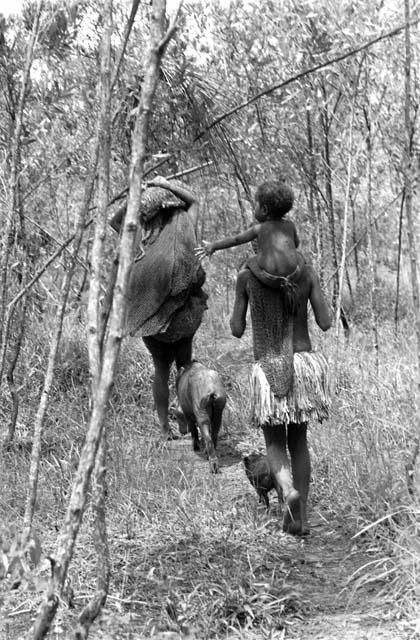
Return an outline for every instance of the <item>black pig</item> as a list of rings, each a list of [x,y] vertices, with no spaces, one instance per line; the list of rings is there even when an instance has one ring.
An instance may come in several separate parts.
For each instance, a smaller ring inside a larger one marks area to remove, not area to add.
[[[263,501],[268,509],[269,503],[268,492],[276,487],[275,486],[266,455],[255,453],[243,457],[243,460],[247,477],[256,490],[259,497],[259,503]]]

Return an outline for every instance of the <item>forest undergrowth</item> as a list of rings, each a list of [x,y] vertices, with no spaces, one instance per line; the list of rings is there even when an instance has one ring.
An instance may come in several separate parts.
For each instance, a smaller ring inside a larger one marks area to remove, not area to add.
[[[108,418],[108,529],[111,558],[111,591],[99,627],[91,629],[92,638],[188,637],[193,638],[313,638],[298,629],[329,602],[314,604],[332,591],[336,572],[349,564],[346,595],[363,603],[367,593],[378,608],[378,618],[402,622],[404,631],[388,637],[418,638],[419,510],[418,498],[408,493],[406,469],[416,432],[414,358],[405,326],[396,339],[391,326],[381,326],[378,371],[370,335],[355,327],[337,351],[333,329],[323,337],[314,331],[314,344],[328,356],[335,381],[330,421],[311,427],[312,478],[310,500],[313,546],[281,533],[279,507],[273,498],[268,513],[259,503],[243,472],[241,455],[264,446],[260,434],[250,429],[247,372],[253,356],[249,329],[241,342],[229,336],[226,317],[211,311],[196,337],[195,357],[219,370],[229,393],[220,446],[222,473],[210,476],[206,461],[192,452],[189,439],[162,445],[150,391],[152,372],[150,357],[138,339],[129,339],[123,348]],[[53,552],[83,440],[89,405],[89,373],[83,326],[69,316],[66,326],[44,438],[35,526],[42,561],[34,569],[21,553],[22,568],[3,580],[1,638],[13,640],[23,637],[40,601],[49,571],[48,555]],[[3,550],[16,542],[22,524],[31,442],[31,427],[49,334],[47,326],[35,327],[31,344],[26,344],[26,371],[22,378],[22,408],[15,444],[2,454],[0,508]],[[90,529],[91,513],[88,508],[72,566],[67,603],[60,608],[51,637],[67,638],[79,609],[91,595],[95,580],[95,558]],[[315,568],[302,578],[300,565],[310,566],[311,558]],[[360,556],[355,565],[349,559],[355,554]],[[343,557],[336,555],[340,548],[347,549]],[[319,572],[319,585],[313,576]]]

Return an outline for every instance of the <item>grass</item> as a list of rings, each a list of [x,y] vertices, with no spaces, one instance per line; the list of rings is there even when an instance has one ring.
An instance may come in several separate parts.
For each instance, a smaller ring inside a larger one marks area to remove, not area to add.
[[[221,445],[230,456],[230,464],[218,477],[207,474],[206,465],[189,450],[160,446],[150,390],[151,362],[140,341],[132,340],[124,346],[109,411],[108,522],[112,567],[110,598],[100,629],[111,623],[131,626],[147,638],[161,630],[203,638],[281,638],[293,618],[306,612],[304,589],[291,576],[294,558],[300,551],[299,541],[284,543],[275,509],[267,513],[257,505],[256,497],[242,472],[236,473],[240,452],[259,447],[263,440],[248,424],[247,367],[253,359],[249,331],[241,342],[229,337],[225,319],[219,318],[217,331],[204,325],[197,338],[197,358],[218,368],[230,394],[224,420],[224,436]],[[419,547],[419,505],[407,493],[405,466],[416,431],[414,361],[407,328],[397,342],[385,324],[381,332],[380,370],[376,371],[368,336],[356,328],[340,354],[329,422],[310,427],[313,473],[311,508],[321,505],[332,522],[339,522],[348,539],[359,533],[355,541],[374,555],[349,577],[353,590],[375,585],[387,599],[397,598],[398,613],[414,621],[418,599]],[[54,550],[55,537],[66,507],[72,477],[78,461],[88,417],[88,371],[82,331],[69,324],[65,335],[46,427],[35,528],[42,543],[43,558]],[[40,377],[48,339],[48,330],[39,327],[37,348],[27,346],[26,375],[22,382],[28,400],[23,405],[17,435],[18,446],[2,455],[0,511],[4,540],[21,526],[29,461],[30,416],[34,414],[36,396],[31,381]],[[70,573],[78,607],[93,592],[95,562],[90,532],[91,513],[88,508]],[[3,594],[9,612],[26,606],[33,613],[41,597],[40,579],[48,576],[48,563],[42,562],[22,588]],[[333,360],[335,352],[334,335],[316,336],[320,348]],[[62,608],[55,624],[56,637],[70,624],[75,614]],[[17,637],[29,618],[14,616],[10,639]]]

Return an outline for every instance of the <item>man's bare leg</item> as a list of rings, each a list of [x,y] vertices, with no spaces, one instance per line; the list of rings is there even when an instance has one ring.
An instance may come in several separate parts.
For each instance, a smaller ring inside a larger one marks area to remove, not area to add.
[[[160,425],[164,436],[168,437],[170,436],[170,432],[168,416],[169,398],[169,383],[170,365],[166,362],[160,362],[154,358],[155,371],[152,386],[152,392],[157,413]]]
[[[263,431],[266,445],[267,456],[278,494],[280,503],[284,503],[285,509],[283,523],[283,530],[293,533],[289,529],[290,522],[294,521],[294,514],[298,511],[301,500],[298,492],[295,488],[293,484],[292,476],[289,459],[287,453],[287,445],[286,428],[284,424],[268,425],[263,427]]]
[[[172,344],[161,343],[153,337],[144,337],[143,340],[153,359],[154,369],[154,377],[152,385],[152,391],[154,402],[163,436],[167,439],[176,439],[179,437],[176,432],[172,431],[169,425],[169,377],[172,363],[175,358],[177,368],[184,366],[191,361],[192,353],[192,343],[193,337],[189,336],[178,341]]]
[[[309,527],[307,519],[307,499],[308,495],[311,469],[310,464],[310,457],[307,442],[307,422],[300,424],[292,424],[288,425],[288,431],[287,440],[291,461],[294,486],[298,492],[300,497],[299,505],[296,504],[285,524],[288,531],[299,535],[305,535],[309,534]]]
[[[192,349],[193,335],[182,339],[178,341],[175,355],[175,359],[177,370],[191,363],[192,359]]]
[[[249,269],[245,268],[238,273],[236,284],[236,290],[234,306],[230,322],[231,332],[235,337],[240,338],[244,333],[246,326],[246,316],[248,304],[248,296],[246,288],[250,273]]]

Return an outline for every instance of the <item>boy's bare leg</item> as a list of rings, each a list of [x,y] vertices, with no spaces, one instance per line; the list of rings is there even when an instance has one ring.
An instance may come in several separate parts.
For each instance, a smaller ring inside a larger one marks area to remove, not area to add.
[[[234,307],[230,321],[230,324],[232,335],[239,338],[243,335],[246,327],[246,316],[248,304],[248,296],[246,288],[250,274],[249,269],[245,268],[238,273],[236,284],[236,291]]]
[[[294,486],[298,492],[300,497],[299,504],[295,504],[288,518],[286,513],[286,520],[285,524],[288,531],[299,535],[305,535],[309,534],[309,527],[307,519],[307,499],[308,495],[311,469],[310,464],[310,457],[307,442],[307,422],[300,424],[292,424],[288,425],[288,434],[287,439],[291,462]]]
[[[287,443],[286,428],[284,424],[278,424],[276,425],[267,425],[263,427],[263,431],[265,439],[267,456],[270,467],[278,494],[279,499],[279,503],[284,503],[285,507],[283,526],[283,530],[289,531],[288,525],[293,521],[296,508],[299,513],[300,497],[293,484],[292,475],[287,450]]]

